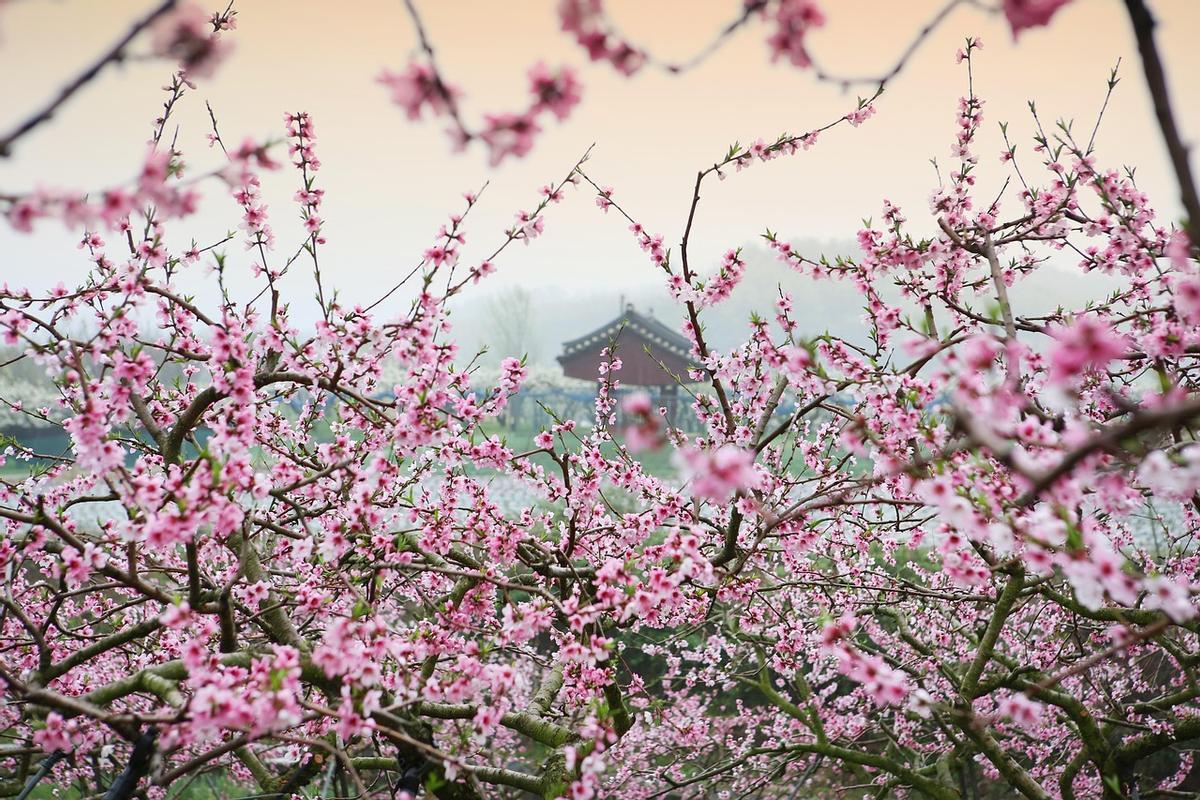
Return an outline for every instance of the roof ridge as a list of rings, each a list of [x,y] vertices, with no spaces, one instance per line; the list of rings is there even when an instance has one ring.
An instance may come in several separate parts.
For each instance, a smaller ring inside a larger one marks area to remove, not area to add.
[[[619,316],[589,333],[563,343],[562,357],[567,357],[597,344],[604,339],[610,340],[616,337],[626,328],[631,328],[645,338],[684,358],[690,358],[691,343],[684,335],[675,331],[658,319],[638,312],[630,304]]]

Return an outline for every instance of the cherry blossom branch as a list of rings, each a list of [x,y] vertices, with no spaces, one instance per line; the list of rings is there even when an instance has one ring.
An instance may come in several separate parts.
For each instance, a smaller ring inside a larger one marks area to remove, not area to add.
[[[12,148],[16,141],[53,117],[56,112],[78,92],[98,76],[108,64],[121,61],[125,55],[125,50],[140,33],[176,6],[178,0],[164,0],[135,23],[129,31],[95,61],[61,89],[56,97],[45,106],[4,135],[0,136],[0,158],[11,156]]]
[[[920,30],[888,70],[876,76],[847,77],[829,73],[814,63],[813,68],[815,76],[821,81],[839,84],[845,89],[855,85],[884,87],[901,73],[929,36],[936,31],[958,6],[967,5],[993,14],[997,9],[976,0],[948,0]]]
[[[447,106],[449,113],[464,143],[476,136],[467,129],[461,118],[455,94],[444,79],[438,66],[434,49],[413,0],[404,0],[404,4],[415,29],[420,47],[425,53],[433,75],[434,89],[440,96]]]
[[[1147,432],[1173,428],[1200,416],[1200,398],[1194,398],[1185,403],[1158,409],[1144,409],[1137,412],[1127,421],[1119,425],[1109,426],[1065,454],[1051,469],[1033,476],[1033,483],[1016,501],[1017,506],[1028,506],[1039,500],[1042,494],[1062,477],[1071,473],[1080,463],[1093,454],[1100,451],[1124,452],[1120,444],[1128,439]]]
[[[1200,201],[1190,164],[1189,147],[1183,142],[1172,107],[1165,71],[1154,40],[1155,19],[1143,0],[1124,0],[1132,24],[1147,83],[1155,109],[1156,116],[1178,184],[1181,202],[1188,219],[1187,224],[1194,234],[1200,222]]]
[[[163,0],[141,19],[123,36],[86,69],[66,84],[48,104],[21,122],[9,132],[0,137],[0,158],[11,156],[13,144],[37,127],[48,121],[62,106],[100,74],[108,64],[125,59],[125,50],[140,33],[173,8],[178,0]]]

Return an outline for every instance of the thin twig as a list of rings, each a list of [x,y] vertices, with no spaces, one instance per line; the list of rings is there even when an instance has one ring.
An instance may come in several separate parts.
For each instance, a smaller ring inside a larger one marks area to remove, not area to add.
[[[11,156],[13,143],[53,117],[57,110],[97,76],[108,64],[123,60],[126,47],[144,30],[176,5],[177,0],[165,0],[131,27],[130,31],[92,64],[61,89],[57,96],[44,107],[21,123],[11,132],[0,139],[0,158]]]

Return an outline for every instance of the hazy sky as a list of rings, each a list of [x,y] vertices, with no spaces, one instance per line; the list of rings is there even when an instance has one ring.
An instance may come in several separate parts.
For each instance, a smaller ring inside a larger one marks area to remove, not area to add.
[[[400,0],[361,0],[336,4],[306,0],[241,0],[235,54],[178,111],[179,143],[196,170],[220,163],[205,143],[208,99],[228,140],[279,136],[285,111],[308,110],[317,124],[328,245],[322,262],[348,301],[367,300],[411,266],[464,192],[492,181],[469,229],[468,261],[476,261],[498,241],[516,210],[533,205],[539,185],[561,176],[590,143],[597,144],[588,170],[653,231],[678,242],[695,172],[720,157],[731,142],[808,131],[851,109],[857,89],[847,94],[785,63],[770,64],[763,24],[751,23],[703,66],[679,78],[648,70],[629,80],[595,64],[558,30],[553,0],[498,2],[418,0],[447,78],[462,87],[467,117],[526,105],[526,69],[539,58],[580,68],[585,100],[564,125],[550,120],[532,155],[491,170],[481,149],[452,154],[440,122],[410,123],[373,80],[383,67],[402,68],[414,51],[414,35]],[[1075,0],[1045,29],[1027,31],[1015,46],[1002,17],[962,7],[930,38],[877,104],[877,116],[861,128],[832,131],[809,153],[759,166],[709,186],[697,220],[695,262],[714,265],[724,250],[752,240],[767,226],[789,237],[827,239],[850,237],[885,197],[902,205],[918,231],[929,230],[927,199],[935,181],[929,158],[949,163],[956,99],[965,93],[965,73],[953,60],[964,36],[981,35],[986,43],[976,68],[976,91],[986,99],[981,183],[993,187],[1003,178],[997,121],[1008,120],[1027,170],[1033,170],[1027,100],[1035,100],[1044,121],[1071,116],[1089,131],[1104,94],[1108,69],[1121,57],[1123,78],[1098,139],[1101,163],[1137,165],[1138,180],[1168,218],[1178,215],[1178,203],[1120,0]],[[93,189],[125,180],[136,171],[170,69],[161,61],[135,60],[110,70],[44,128],[21,142],[12,160],[0,163],[0,191],[26,191],[39,184]],[[0,129],[22,118],[153,4],[147,0],[18,0],[0,8]],[[532,246],[511,248],[500,264],[500,280],[539,290],[600,295],[658,279],[616,216],[600,214],[589,194],[580,191],[549,212],[544,237]],[[941,0],[825,0],[829,24],[810,35],[811,50],[833,73],[872,74],[885,70],[941,5]],[[610,13],[629,38],[668,58],[685,57],[704,45],[738,10],[741,0],[609,0]],[[88,265],[74,247],[78,234],[51,223],[29,238],[0,227],[0,279],[37,286],[80,279]],[[1200,50],[1194,43],[1200,9],[1196,0],[1156,0],[1160,37],[1183,130],[1200,138]],[[170,227],[176,246],[195,236],[203,243],[238,224],[237,208],[214,183],[198,218]],[[286,169],[265,185],[282,253],[293,250],[301,231],[290,198],[298,178]],[[312,296],[309,274],[293,275],[298,294]],[[231,247],[241,270],[249,260]]]

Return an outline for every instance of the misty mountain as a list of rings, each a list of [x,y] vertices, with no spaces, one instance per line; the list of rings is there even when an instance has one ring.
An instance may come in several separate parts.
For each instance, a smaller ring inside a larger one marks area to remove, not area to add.
[[[453,305],[452,317],[464,359],[487,346],[483,363],[492,364],[509,355],[527,355],[532,365],[553,366],[564,342],[591,331],[616,317],[627,302],[678,330],[684,318],[683,310],[668,295],[662,275],[647,264],[645,281],[630,285],[606,285],[602,276],[572,276],[571,283],[528,285],[512,280],[483,283]],[[731,348],[746,339],[754,311],[770,320],[781,288],[792,295],[801,334],[808,337],[827,332],[852,341],[865,341],[867,331],[862,296],[851,282],[835,279],[815,280],[799,274],[780,262],[772,251],[757,242],[741,249],[747,265],[745,276],[730,298],[701,314],[708,340],[717,349]],[[1097,273],[1083,274],[1068,256],[1049,262],[1010,289],[1011,300],[1018,315],[1046,314],[1061,306],[1077,306],[1088,300],[1100,300],[1122,285],[1122,279]],[[859,257],[858,244],[851,240],[801,240],[792,245],[807,257]],[[903,305],[899,293],[889,286],[883,292],[885,300]],[[973,305],[981,310],[987,307],[986,296]]]

